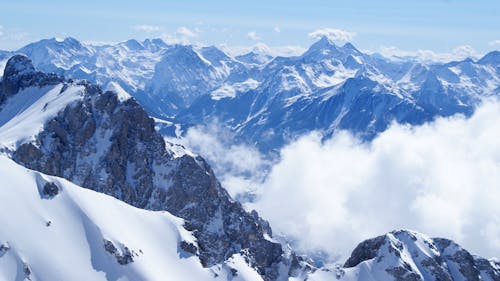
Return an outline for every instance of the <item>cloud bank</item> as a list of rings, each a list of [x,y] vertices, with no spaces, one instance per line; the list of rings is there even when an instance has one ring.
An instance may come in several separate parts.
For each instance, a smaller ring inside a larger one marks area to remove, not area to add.
[[[260,193],[257,202],[251,205],[265,218],[269,220],[275,231],[297,239],[297,246],[304,251],[323,249],[331,255],[341,254],[345,257],[361,240],[401,228],[413,229],[434,236],[440,236],[454,239],[473,252],[488,257],[499,256],[500,247],[500,102],[486,102],[469,120],[459,116],[439,119],[432,123],[416,127],[411,127],[394,124],[369,144],[364,144],[345,131],[322,143],[320,134],[314,133],[303,137],[283,149],[281,153],[281,161],[273,167],[267,179],[259,188]]]

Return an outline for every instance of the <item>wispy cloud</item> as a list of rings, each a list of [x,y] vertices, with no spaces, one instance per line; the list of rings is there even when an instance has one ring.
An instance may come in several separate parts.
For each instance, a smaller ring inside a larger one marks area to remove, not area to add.
[[[162,29],[160,26],[154,25],[140,24],[142,25],[135,25],[131,27],[134,30],[141,31],[149,33],[161,31]]]
[[[280,33],[281,31],[280,27],[276,26],[275,26],[273,30],[275,31],[273,32]]]
[[[217,176],[223,185],[233,197],[253,192],[255,187],[263,180],[264,174],[271,163],[264,158],[257,149],[244,144],[235,143],[233,133],[226,129],[217,122],[213,121],[206,126],[197,126],[189,129],[185,137],[181,141],[184,146],[188,147],[194,152],[201,155],[209,161]]]
[[[179,44],[188,45],[194,43],[192,42],[193,38],[195,38],[199,36],[200,29],[195,29],[193,30],[189,28],[183,26],[178,28],[177,29],[173,34],[168,32],[163,32],[160,37],[168,44]]]
[[[258,41],[256,40],[260,40],[260,38],[257,33],[256,31],[251,31],[247,33],[247,38],[251,40]]]
[[[3,27],[4,26],[0,25],[0,36],[3,36],[4,32],[3,34]]]
[[[176,31],[176,35],[183,37],[192,38],[197,37],[198,35],[198,33],[186,27],[179,27]]]
[[[462,60],[468,58],[477,58],[480,56],[471,46],[467,45],[461,45],[463,46],[458,46],[449,52],[445,53],[440,53],[430,50],[420,49],[422,50],[410,51],[402,50],[394,46],[384,46],[380,47],[380,54],[388,58],[395,59],[403,59],[411,58],[419,61],[426,62],[446,62],[454,60]]]
[[[493,46],[500,45],[500,40],[494,40],[490,42],[489,41],[489,45]]]
[[[8,37],[12,40],[15,41],[22,41],[26,40],[29,36],[30,34],[27,32],[20,32],[18,33],[12,34]]]
[[[318,29],[308,34],[309,37],[314,39],[318,39],[322,37],[327,37],[329,40],[334,41],[339,41],[348,42],[353,40],[356,35],[356,33],[340,29],[332,28],[321,28],[323,29]]]

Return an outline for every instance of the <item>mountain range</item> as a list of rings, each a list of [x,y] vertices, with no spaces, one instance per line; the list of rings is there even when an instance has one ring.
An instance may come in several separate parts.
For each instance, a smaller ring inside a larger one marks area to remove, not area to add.
[[[118,85],[131,95],[145,108],[149,115],[167,121],[158,123],[164,135],[180,136],[191,126],[202,125],[215,120],[233,132],[237,140],[254,145],[264,152],[278,151],[284,145],[303,134],[313,131],[319,131],[327,138],[337,130],[349,130],[367,141],[383,131],[393,122],[415,125],[430,121],[439,116],[450,116],[458,113],[470,115],[478,103],[485,98],[500,95],[499,65],[500,52],[494,50],[478,60],[469,59],[444,63],[424,63],[409,59],[391,60],[376,54],[363,53],[350,43],[339,46],[324,36],[299,57],[273,57],[258,50],[234,58],[213,46],[167,45],[160,39],[148,39],[141,42],[130,40],[115,44],[96,46],[82,43],[73,38],[44,40],[30,44],[14,52],[0,52],[0,61],[16,53],[27,55],[36,67],[45,72],[51,72],[73,79],[85,79],[107,88],[109,84]]]
[[[159,40],[129,41],[114,45],[90,46],[68,37],[64,40],[42,40],[14,52],[2,52],[5,68],[0,86],[0,162],[2,174],[0,229],[0,277],[6,280],[358,280],[500,280],[500,262],[473,255],[452,241],[441,238],[433,238],[408,230],[397,230],[360,243],[345,263],[330,267],[319,264],[309,257],[296,254],[292,248],[273,237],[271,226],[254,211],[246,210],[226,192],[205,160],[182,146],[166,141],[161,133],[168,134],[169,128],[158,131],[155,122],[162,118],[180,129],[202,124],[212,117],[224,122],[244,141],[255,143],[262,151],[272,151],[304,132],[320,129],[327,136],[338,129],[348,129],[368,139],[394,121],[416,124],[441,116],[458,113],[471,114],[480,99],[499,94],[498,53],[491,53],[478,61],[469,60],[447,64],[425,65],[414,62],[393,62],[360,52],[350,44],[338,47],[324,37],[300,57],[255,59],[251,54],[240,59],[231,57],[214,47],[170,46]]]

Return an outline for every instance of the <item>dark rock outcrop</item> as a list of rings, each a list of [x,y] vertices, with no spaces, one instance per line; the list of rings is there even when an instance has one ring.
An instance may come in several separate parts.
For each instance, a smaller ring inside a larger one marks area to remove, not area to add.
[[[42,191],[43,196],[47,198],[52,198],[56,196],[59,192],[59,188],[55,183],[51,182],[48,182],[44,184]]]
[[[22,55],[15,55],[8,60],[4,72],[2,82],[0,86],[0,105],[9,97],[21,90],[28,87],[39,87],[49,85],[55,85],[62,82],[64,79],[52,73],[48,74],[42,72],[36,71],[30,59]]]
[[[0,245],[0,257],[2,257],[10,248],[9,244],[7,243],[3,243],[1,244]]]
[[[116,258],[117,262],[121,265],[126,265],[130,263],[135,262],[134,261],[133,257],[138,255],[133,251],[132,251],[127,247],[126,246],[121,250],[117,249],[117,248],[111,241],[105,240],[104,241],[104,248],[106,252],[107,252]]]

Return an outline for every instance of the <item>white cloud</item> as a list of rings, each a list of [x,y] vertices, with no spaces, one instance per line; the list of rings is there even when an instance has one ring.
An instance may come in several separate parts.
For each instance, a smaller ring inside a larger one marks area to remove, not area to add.
[[[163,29],[159,26],[155,25],[151,25],[141,24],[143,25],[138,25],[132,26],[132,29],[135,30],[146,32],[148,33],[157,32]]]
[[[4,26],[0,25],[0,36],[3,36],[4,32],[3,34],[3,27]]]
[[[348,42],[353,40],[356,35],[356,33],[340,29],[330,28],[323,28],[314,31],[308,34],[309,37],[315,39],[319,39],[323,37],[327,37],[329,40],[334,41],[339,41]]]
[[[189,38],[193,38],[198,36],[198,34],[194,31],[186,27],[179,27],[176,31],[176,35],[183,37]]]
[[[256,31],[251,31],[247,33],[247,38],[251,40],[258,41],[256,40],[260,40],[260,38],[257,33]]]
[[[489,45],[493,46],[498,45],[500,45],[500,40],[494,40],[490,42],[489,41]]]
[[[206,126],[199,126],[190,128],[183,139],[181,139],[181,144],[187,147],[195,153],[202,155],[211,165],[218,178],[233,198],[243,194],[253,193],[258,184],[263,181],[265,171],[269,169],[271,163],[260,154],[257,149],[243,144],[239,144],[235,143],[233,134],[215,121]],[[179,140],[173,139],[174,142]]]
[[[166,32],[162,33],[161,38],[165,43],[170,44],[181,44],[186,45],[193,44],[192,40],[194,39],[192,38],[198,37],[198,35],[199,29],[193,30],[190,29],[186,27],[179,27],[174,34],[173,34]]]
[[[423,62],[448,62],[454,60],[463,60],[467,58],[477,58],[480,56],[471,46],[467,45],[461,45],[463,46],[458,46],[449,52],[445,53],[439,53],[429,50],[422,50],[410,51],[402,50],[396,47],[392,46],[384,46],[380,47],[380,54],[388,58],[395,59],[407,58],[411,58]]]
[[[273,30],[275,31],[273,32],[280,33],[281,31],[281,29],[277,26],[275,26]]]
[[[281,153],[281,161],[273,167],[267,179],[258,189],[260,193],[258,201],[248,207],[256,209],[264,218],[269,220],[275,232],[282,233],[298,239],[298,247],[306,251],[322,249],[333,255],[339,254],[346,255],[362,240],[399,228],[413,229],[434,236],[448,237],[455,240],[473,252],[488,257],[497,256],[500,251],[500,144],[500,103],[488,101],[469,119],[459,116],[439,119],[435,122],[417,127],[409,127],[395,124],[369,144],[363,143],[345,132],[338,133],[333,139],[322,142],[319,134],[310,134],[284,148]]]
[[[452,51],[452,55],[456,57],[457,58],[461,58],[463,59],[476,56],[476,53],[472,46],[468,45],[462,45],[455,47]]]

